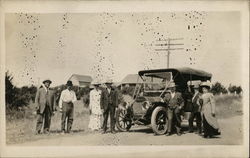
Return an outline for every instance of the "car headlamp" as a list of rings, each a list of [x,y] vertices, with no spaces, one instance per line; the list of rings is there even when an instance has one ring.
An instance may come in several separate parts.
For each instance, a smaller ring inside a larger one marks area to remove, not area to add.
[[[147,110],[151,105],[152,104],[148,101],[144,101],[146,102],[143,102],[142,107],[143,110]]]

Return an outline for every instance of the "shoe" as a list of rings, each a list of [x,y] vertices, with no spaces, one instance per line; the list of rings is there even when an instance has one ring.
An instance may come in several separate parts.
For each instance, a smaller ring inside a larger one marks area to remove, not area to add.
[[[65,130],[62,130],[61,133],[63,135],[66,133]]]
[[[36,131],[35,134],[36,135],[42,134],[41,133],[40,129],[39,131]]]
[[[70,130],[71,131],[67,131],[68,134],[72,134],[74,132]]]
[[[111,131],[112,134],[116,134],[116,131]]]
[[[191,133],[195,132],[192,130],[187,131],[190,133]]]
[[[183,135],[179,132],[176,134],[179,136]]]
[[[169,136],[172,134],[169,132],[168,132],[164,135]]]
[[[106,134],[106,131],[102,131],[102,134]]]
[[[44,130],[44,134],[50,134],[50,132],[46,130],[45,132]]]

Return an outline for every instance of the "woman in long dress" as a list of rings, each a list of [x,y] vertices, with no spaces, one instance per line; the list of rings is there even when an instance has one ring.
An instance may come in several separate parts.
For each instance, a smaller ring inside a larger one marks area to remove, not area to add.
[[[90,119],[88,127],[90,129],[93,131],[96,131],[101,129],[102,116],[101,103],[101,91],[99,87],[100,84],[96,82],[92,82],[92,84],[94,87],[94,89],[90,91],[89,109],[90,111]]]
[[[215,103],[213,94],[210,91],[209,93],[210,87],[210,83],[206,82],[205,82],[201,84],[202,91],[203,93],[201,97],[202,109],[201,111],[202,115],[203,124],[204,134],[204,138],[210,138],[216,135],[220,135],[219,126],[215,113]]]

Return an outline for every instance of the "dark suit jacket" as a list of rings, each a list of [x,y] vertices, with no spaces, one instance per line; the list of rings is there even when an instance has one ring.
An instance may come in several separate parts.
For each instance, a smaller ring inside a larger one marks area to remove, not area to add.
[[[200,112],[201,110],[201,106],[198,101],[200,101],[197,99],[199,99],[201,95],[199,92],[192,100],[193,108],[193,112]]]
[[[110,94],[106,88],[102,90],[101,101],[101,109],[104,109],[105,112],[109,107],[117,107],[118,105],[118,94],[117,90],[116,90],[112,88],[111,89]]]
[[[56,110],[55,109],[56,100],[54,91],[50,89],[49,89],[47,94],[46,90],[42,87],[37,90],[35,101],[35,104],[37,108],[39,113],[41,114],[43,113],[46,106],[46,101],[51,113]]]
[[[170,109],[175,109],[173,108],[179,107],[183,108],[184,105],[184,101],[182,96],[181,93],[177,92],[175,92],[175,96],[172,98],[171,94],[169,93],[166,94],[164,98],[164,100],[167,104]]]

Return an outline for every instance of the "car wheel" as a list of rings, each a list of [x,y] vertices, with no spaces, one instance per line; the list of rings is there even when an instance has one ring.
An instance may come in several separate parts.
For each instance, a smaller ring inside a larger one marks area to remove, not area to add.
[[[151,125],[154,133],[158,135],[161,135],[166,133],[167,129],[168,122],[167,115],[167,109],[161,106],[159,106],[155,108],[152,114],[151,119]]]
[[[129,131],[129,129],[130,129],[132,125],[132,121],[131,116],[127,111],[126,109],[118,109],[116,115],[116,126],[119,131],[124,132]]]

